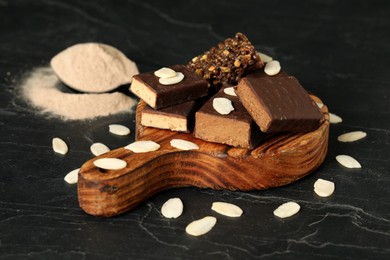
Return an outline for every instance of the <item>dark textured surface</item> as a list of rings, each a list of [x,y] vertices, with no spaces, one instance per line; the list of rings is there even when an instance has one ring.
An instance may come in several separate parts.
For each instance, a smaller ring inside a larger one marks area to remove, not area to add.
[[[125,259],[181,259],[185,258],[232,259],[264,258],[293,259],[388,259],[390,255],[390,111],[389,106],[390,22],[388,1],[208,1],[66,1],[22,1],[0,0],[0,243],[0,259]],[[225,38],[233,36],[238,30],[245,33],[257,49],[277,58],[286,72],[297,77],[305,88],[322,98],[331,111],[344,119],[343,123],[331,126],[328,157],[322,167],[304,179],[282,188],[248,193],[190,189],[178,189],[159,194],[133,211],[118,217],[106,219],[88,216],[78,207],[76,187],[63,182],[64,175],[91,157],[89,146],[94,142],[102,142],[113,148],[129,144],[134,137],[118,137],[108,133],[108,123],[121,123],[134,129],[134,118],[121,115],[85,122],[64,122],[39,116],[16,96],[18,85],[24,74],[39,66],[45,66],[56,53],[75,43],[91,41],[103,42],[115,46],[138,63],[141,72],[157,69],[170,64],[183,63]],[[218,223],[210,233],[198,238],[188,236],[184,230],[188,222],[206,215],[217,215]],[[183,216],[175,220],[164,219],[159,212],[162,202],[171,197],[182,197],[185,207]],[[231,202],[243,207],[244,215],[236,220],[220,216],[210,210],[211,203],[218,200]],[[302,208],[296,216],[283,220],[275,218],[271,212],[280,204],[290,200],[298,202]],[[335,181],[336,190],[330,198],[319,198],[313,192],[312,185],[318,177]],[[334,158],[337,154],[348,154],[360,161],[363,167],[359,170],[348,170],[339,165]],[[367,131],[368,137],[355,143],[339,143],[335,140],[339,134],[355,130]],[[61,137],[69,143],[70,151],[66,156],[55,155],[51,148],[51,138],[55,136]]]

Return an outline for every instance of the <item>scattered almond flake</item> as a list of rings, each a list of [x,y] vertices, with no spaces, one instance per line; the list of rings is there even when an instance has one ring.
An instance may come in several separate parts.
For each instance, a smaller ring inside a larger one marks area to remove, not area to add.
[[[237,96],[235,92],[234,87],[228,87],[223,90],[225,94],[232,96]]]
[[[273,60],[273,58],[266,54],[259,52],[257,52],[260,57],[261,61],[264,61],[262,62],[267,63]]]
[[[176,75],[172,77],[166,78],[161,78],[159,79],[159,83],[163,85],[171,85],[176,84],[180,82],[184,79],[184,74],[180,72],[176,72]]]
[[[299,212],[300,208],[300,206],[298,203],[294,202],[288,202],[281,205],[276,209],[273,211],[274,215],[280,218],[285,218],[290,217],[294,215]]]
[[[361,168],[361,165],[357,160],[350,156],[346,155],[338,155],[337,154],[336,159],[339,163],[345,167],[350,168]]]
[[[168,78],[176,76],[176,71],[173,70],[173,69],[165,67],[162,68],[154,72],[154,75],[160,78]]]
[[[324,105],[323,103],[317,102],[316,103],[317,105],[321,110]]]
[[[318,196],[323,197],[328,197],[333,194],[333,193],[335,189],[335,185],[333,182],[319,178],[314,184],[314,191]]]
[[[126,161],[116,158],[100,158],[102,159],[98,159],[93,162],[96,167],[107,170],[117,170],[125,168],[127,165]]]
[[[215,225],[217,221],[217,220],[215,217],[211,216],[207,216],[203,218],[202,219],[196,220],[187,225],[186,230],[185,228],[187,234],[194,236],[198,236],[203,235],[210,231]]]
[[[91,152],[96,156],[98,156],[110,151],[110,150],[107,146],[102,143],[93,143],[90,147]]]
[[[66,143],[60,138],[56,137],[52,139],[52,147],[54,151],[54,152],[65,155],[68,151],[68,147]]]
[[[171,198],[164,203],[161,209],[161,212],[164,217],[169,218],[177,218],[182,214],[183,210],[183,204],[180,198]]]
[[[236,205],[230,203],[222,202],[213,202],[211,209],[215,211],[220,214],[231,217],[239,217],[243,214],[243,210],[239,207]]]
[[[196,144],[192,142],[180,139],[172,139],[170,142],[171,146],[181,150],[195,150],[199,149],[199,146]]]
[[[361,139],[366,137],[367,136],[366,132],[360,131],[355,131],[347,133],[338,136],[337,140],[341,142],[353,142]]]
[[[273,60],[265,64],[264,71],[267,75],[272,76],[278,74],[280,72],[281,68],[279,61],[275,60]]]
[[[133,151],[135,153],[144,153],[158,150],[160,147],[160,145],[152,141],[137,141],[125,146],[125,150],[126,149]]]
[[[128,127],[118,124],[113,124],[109,125],[109,132],[113,133],[112,134],[124,136],[127,135],[129,135],[131,131],[130,130]]]
[[[75,169],[68,173],[64,178],[65,181],[70,184],[76,184],[78,181],[78,174],[80,170],[80,168],[76,168],[78,169]]]
[[[226,98],[214,98],[213,101],[213,108],[219,113],[223,115],[226,115],[233,111],[234,111],[234,109],[231,100],[230,100]]]
[[[341,117],[337,116],[336,114],[330,113],[329,114],[329,120],[331,124],[335,124],[340,123],[343,121]]]

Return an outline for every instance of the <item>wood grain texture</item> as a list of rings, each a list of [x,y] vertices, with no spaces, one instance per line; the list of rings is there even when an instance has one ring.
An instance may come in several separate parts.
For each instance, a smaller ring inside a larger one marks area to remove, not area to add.
[[[236,190],[246,191],[273,188],[289,184],[307,175],[319,167],[324,160],[328,149],[329,121],[328,109],[325,105],[321,109],[326,119],[320,127],[315,131],[303,134],[279,134],[268,138],[253,150],[235,148],[225,145],[206,142],[195,138],[190,134],[144,127],[139,124],[140,118],[140,111],[145,104],[141,101],[137,107],[136,140],[152,140],[160,144],[161,148],[154,152],[136,154],[123,148],[117,149],[87,161],[80,170],[78,184],[78,192],[79,204],[84,211],[92,215],[110,217],[126,212],[157,193],[172,188],[191,186],[201,188]],[[127,161],[127,167],[121,170],[111,171],[101,170],[94,166],[93,161],[102,157],[119,158]],[[174,138],[188,140],[197,144],[201,148],[198,150],[186,151],[179,150],[170,146],[170,141]],[[318,98],[313,96],[316,102],[321,102]]]

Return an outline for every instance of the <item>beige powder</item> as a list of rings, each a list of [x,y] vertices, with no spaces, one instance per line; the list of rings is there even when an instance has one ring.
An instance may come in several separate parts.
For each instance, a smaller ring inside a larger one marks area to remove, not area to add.
[[[119,50],[109,45],[97,43],[80,43],[72,46],[64,50],[52,58],[50,64],[54,71],[63,83],[74,89],[82,92],[97,93],[108,92],[120,86],[131,82],[132,76],[139,73],[136,64],[130,60]]]
[[[125,112],[129,113],[133,112],[132,107],[137,103],[134,99],[120,92],[97,94],[76,94],[63,92],[60,88],[60,82],[53,70],[49,67],[41,67],[33,70],[26,78],[21,86],[22,94],[25,100],[29,102],[33,106],[39,109],[41,113],[58,116],[65,120],[93,119],[99,116],[107,116],[113,114]]]

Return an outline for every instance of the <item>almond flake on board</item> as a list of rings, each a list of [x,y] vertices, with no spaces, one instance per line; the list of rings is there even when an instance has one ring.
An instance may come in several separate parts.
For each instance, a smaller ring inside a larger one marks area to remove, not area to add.
[[[109,132],[110,132],[116,135],[120,135],[122,136],[129,135],[131,131],[130,130],[128,127],[118,124],[113,124],[109,125]]]
[[[54,152],[65,155],[68,151],[68,147],[66,143],[60,138],[56,137],[52,139],[52,147],[54,151]]]
[[[102,143],[93,143],[90,147],[91,152],[96,156],[98,156],[110,151],[110,150],[107,146]]]
[[[298,203],[294,202],[290,201],[292,202],[287,202],[281,205],[276,209],[273,211],[274,215],[280,218],[285,218],[290,217],[294,215],[299,212],[300,209],[300,205]]]
[[[171,146],[181,150],[195,150],[199,149],[199,146],[196,144],[192,142],[180,139],[172,139],[170,142]]]
[[[98,159],[93,162],[96,167],[107,170],[119,170],[125,168],[127,165],[126,161],[116,158],[102,158]]]
[[[317,105],[321,110],[324,105],[323,103],[317,102],[316,103]]]
[[[187,234],[194,236],[198,236],[203,235],[210,231],[215,225],[217,221],[217,220],[215,217],[211,216],[206,216],[206,217],[194,221],[187,225],[186,229],[185,230]]]
[[[76,184],[78,181],[78,174],[80,170],[80,168],[76,168],[78,169],[75,169],[69,172],[64,178],[65,181],[70,184]]]
[[[136,141],[124,147],[126,149],[130,150],[135,153],[143,153],[155,151],[159,149],[160,147],[160,145],[152,141]]]
[[[352,131],[354,132],[345,133],[339,136],[338,136],[337,140],[340,142],[352,142],[365,138],[367,135],[367,133],[362,131]]]
[[[340,123],[343,121],[342,118],[335,114],[331,113],[329,113],[329,121],[331,124],[335,124]]]
[[[346,155],[338,155],[337,154],[336,159],[339,163],[345,167],[350,168],[361,168],[361,165],[357,160],[350,156]]]
[[[230,203],[222,202],[213,202],[211,209],[220,214],[231,217],[239,217],[243,214],[243,210],[239,207],[236,205]]]
[[[334,182],[333,182],[319,178],[314,184],[314,190],[317,195],[321,197],[328,197],[332,195],[335,189],[335,185]]]
[[[234,108],[232,104],[231,100],[230,100],[226,98],[214,98],[213,101],[213,107],[218,113],[223,115],[227,115],[231,112],[234,111]]]
[[[161,211],[162,215],[166,218],[177,218],[182,214],[183,210],[183,204],[180,198],[171,198],[164,203],[161,209]]]

